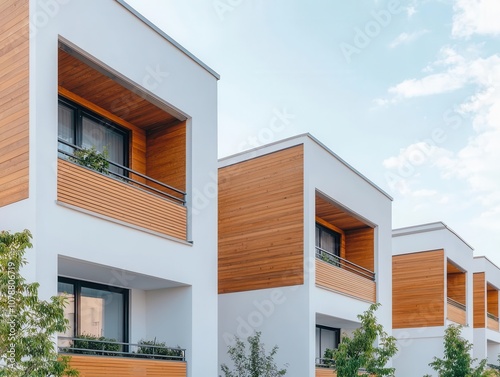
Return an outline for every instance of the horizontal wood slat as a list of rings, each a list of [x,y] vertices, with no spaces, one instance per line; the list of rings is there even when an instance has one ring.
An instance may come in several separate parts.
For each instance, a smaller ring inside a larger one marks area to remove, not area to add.
[[[344,269],[332,265],[326,262],[320,260],[316,260],[316,285],[322,288],[324,288],[371,302],[376,302],[376,283]]]
[[[28,198],[29,194],[29,61],[29,0],[5,0],[1,2],[0,23],[0,173],[0,207]]]
[[[346,247],[345,258],[351,262],[369,270],[373,272],[374,270],[374,229],[370,227],[365,227],[367,228],[345,231]]]
[[[150,177],[182,191],[186,190],[186,121],[169,127],[158,128],[147,132],[146,174]],[[173,195],[179,196],[177,193]]]
[[[315,377],[336,377],[337,375],[337,373],[331,369],[327,368],[316,368],[315,373]]]
[[[495,331],[499,331],[499,322],[496,320],[488,317],[487,320],[487,325],[488,329],[494,330]]]
[[[487,312],[494,315],[494,316],[498,317],[499,313],[499,295],[498,290],[490,285],[487,284]]]
[[[445,259],[443,250],[429,251],[393,256],[393,328],[409,328],[422,327],[443,326],[445,315],[444,311],[445,299]]]
[[[141,190],[128,184],[123,183],[60,159],[58,163],[58,178],[57,195],[59,201],[127,223],[177,238],[186,240],[186,233],[187,213],[186,208]]]
[[[460,303],[467,304],[466,299],[466,274],[462,272],[463,273],[447,273],[447,297],[448,297]]]
[[[473,324],[474,328],[485,328],[486,324],[486,287],[485,272],[473,273]]]
[[[129,377],[187,377],[187,364],[184,362],[156,360],[148,360],[133,358],[113,357],[89,356],[71,355],[70,366],[76,369],[80,372],[80,377],[106,377],[110,376]]]
[[[334,370],[327,368],[316,368],[315,371],[315,377],[335,377],[337,376],[337,372]],[[358,375],[365,375],[364,373],[360,372],[359,371]]]
[[[144,129],[159,126],[166,126],[176,120],[172,115],[161,109],[144,98],[139,90],[135,91],[128,90],[106,75],[92,68],[77,58],[60,49],[58,59],[59,69],[58,76],[59,86],[64,88],[110,112],[130,123]]]
[[[466,311],[463,310],[451,304],[447,304],[447,319],[461,325],[466,325]]]
[[[225,293],[303,284],[304,279],[303,272],[304,254],[303,235],[304,231],[303,208],[303,145],[273,153],[219,169],[219,253],[218,257],[219,293]]]

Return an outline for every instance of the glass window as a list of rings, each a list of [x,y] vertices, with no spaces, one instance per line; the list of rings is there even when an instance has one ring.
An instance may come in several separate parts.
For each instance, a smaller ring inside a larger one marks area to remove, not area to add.
[[[99,337],[103,336],[107,338],[115,339],[121,342],[127,342],[128,296],[128,290],[91,283],[69,279],[60,278],[58,287],[60,295],[65,294],[69,299],[68,304],[65,309],[65,317],[69,320],[70,328],[67,332],[58,335],[64,337],[77,337],[84,334]]]
[[[106,149],[108,154],[108,160],[117,164],[128,167],[128,131],[111,122],[105,118],[93,113],[78,105],[64,99],[60,99],[59,104],[58,133],[59,139],[66,142],[82,148],[88,148],[95,147],[97,151],[102,152]],[[122,175],[126,175],[126,171],[110,164],[109,171]],[[59,148],[64,151],[69,153],[73,153],[73,148],[62,143],[59,143]]]
[[[340,250],[341,234],[338,233],[317,223],[316,224],[316,247],[320,248],[325,251],[336,256],[340,256]]]
[[[337,349],[340,342],[340,329],[316,325],[316,358],[319,359],[323,358],[325,353],[326,349]]]

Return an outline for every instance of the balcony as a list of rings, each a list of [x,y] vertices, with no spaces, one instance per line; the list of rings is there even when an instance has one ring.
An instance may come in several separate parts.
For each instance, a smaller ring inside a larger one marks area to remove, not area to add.
[[[499,318],[496,316],[490,313],[487,313],[487,328],[495,331],[499,331]]]
[[[335,364],[334,360],[332,359],[317,358],[316,361],[315,377],[332,377],[332,376],[336,377],[337,375],[334,364]],[[358,369],[358,376],[367,376],[370,374],[364,369]]]
[[[59,51],[58,72],[58,119],[59,153],[57,185],[57,203],[74,209],[141,230],[182,240],[187,240],[187,213],[185,202],[187,187],[187,130],[186,117],[149,93],[146,89],[132,84],[118,73],[96,61],[61,43]],[[100,150],[108,149],[111,161],[108,174],[100,174],[77,164],[70,156],[76,150],[83,147],[88,148],[93,146]]]
[[[130,377],[134,376],[151,377],[169,376],[174,377],[187,377],[187,364],[185,360],[185,349],[171,348],[151,345],[126,343],[109,341],[93,340],[78,338],[59,337],[59,354],[71,356],[70,365],[79,371],[81,377],[102,377],[111,376]]]
[[[376,292],[375,273],[365,268],[317,247],[316,250],[316,284],[320,287],[371,302],[375,302],[376,298]]]
[[[81,148],[59,139],[59,151],[61,157],[58,162],[57,191],[57,199],[59,203],[76,208],[135,227],[144,229],[184,240],[186,240],[187,212],[185,205],[185,193],[181,191],[131,169],[108,161],[110,165],[121,169],[122,174],[109,170],[104,174],[80,165],[72,153],[68,153],[62,146],[77,150]]]
[[[448,297],[447,300],[447,319],[461,325],[465,325],[467,324],[466,317],[466,305],[463,304]]]

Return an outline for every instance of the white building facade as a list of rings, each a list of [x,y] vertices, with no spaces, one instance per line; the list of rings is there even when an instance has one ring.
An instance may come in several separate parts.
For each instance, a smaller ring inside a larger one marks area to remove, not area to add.
[[[5,22],[0,36],[5,43],[0,68],[4,90],[0,99],[0,173],[0,228],[13,232],[29,229],[33,235],[33,249],[28,252],[27,279],[40,282],[40,294],[43,299],[65,292],[71,298],[67,313],[71,328],[65,336],[77,337],[83,333],[115,339],[124,343],[136,343],[141,340],[156,340],[184,350],[181,366],[172,366],[180,376],[217,376],[217,257],[217,181],[217,74],[168,37],[122,1],[9,0],[0,4],[0,11]],[[106,151],[112,163],[107,174],[101,174],[78,163],[68,155],[91,146]],[[129,363],[136,368],[139,361]]]

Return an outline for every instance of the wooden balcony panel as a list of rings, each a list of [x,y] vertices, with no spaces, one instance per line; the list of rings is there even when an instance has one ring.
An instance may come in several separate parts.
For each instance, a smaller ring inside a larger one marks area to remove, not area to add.
[[[58,159],[57,196],[57,201],[121,222],[129,224],[135,227],[142,228],[183,240],[186,240],[187,212],[186,207],[142,190],[138,188],[84,168],[67,161]]]
[[[316,285],[323,288],[367,301],[372,302],[376,302],[376,283],[368,279],[339,267],[334,266],[326,262],[316,259]]]
[[[499,331],[499,322],[496,320],[492,318],[488,317],[487,320],[487,328],[495,331]]]
[[[315,371],[315,377],[335,377],[337,376],[337,372],[331,369],[327,368],[316,368]],[[359,372],[358,375],[362,375],[369,376],[365,373],[367,372]]]
[[[109,376],[132,377],[162,377],[166,376],[173,377],[187,377],[187,362],[175,361],[154,360],[120,357],[110,357],[83,355],[71,355],[70,366],[76,369],[80,372],[80,377],[105,377]]]
[[[447,319],[461,325],[466,325],[466,311],[459,308],[449,303],[447,305]]]

